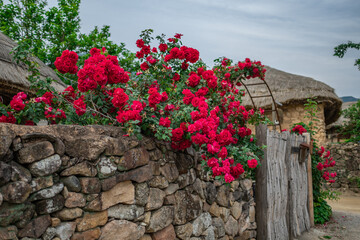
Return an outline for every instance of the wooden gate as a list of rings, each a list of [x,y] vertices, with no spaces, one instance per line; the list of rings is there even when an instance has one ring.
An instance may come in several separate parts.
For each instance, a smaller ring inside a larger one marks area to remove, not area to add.
[[[309,230],[313,223],[312,187],[311,166],[311,157],[309,151],[310,137],[307,133],[301,136],[287,132],[279,133],[275,131],[270,131],[265,124],[256,127],[256,133],[259,144],[268,146],[264,150],[264,156],[261,160],[261,166],[257,169],[256,176],[256,193],[255,191],[256,205],[257,240],[285,240],[300,236],[304,231]]]

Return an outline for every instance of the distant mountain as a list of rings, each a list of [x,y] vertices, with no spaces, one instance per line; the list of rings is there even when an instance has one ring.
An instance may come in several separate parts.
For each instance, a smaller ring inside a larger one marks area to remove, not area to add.
[[[360,99],[350,96],[346,96],[342,97],[339,98],[341,98],[343,102],[355,102],[359,100]]]

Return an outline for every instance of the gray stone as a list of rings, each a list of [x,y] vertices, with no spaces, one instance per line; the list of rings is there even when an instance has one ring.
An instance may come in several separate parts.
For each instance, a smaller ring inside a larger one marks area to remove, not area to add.
[[[77,164],[66,169],[62,171],[60,175],[63,176],[71,176],[76,175],[88,177],[95,177],[97,174],[97,169],[91,164],[87,161],[83,161],[83,162]]]
[[[64,187],[63,183],[59,183],[52,186],[52,187],[41,190],[31,195],[30,200],[30,201],[34,201],[39,200],[51,198],[60,193],[64,188]]]
[[[228,186],[224,185],[223,185],[221,186],[220,186],[217,192],[216,202],[221,206],[225,207],[229,207],[230,205],[230,190]]]
[[[166,164],[160,168],[160,171],[161,173],[170,183],[176,181],[179,176],[179,172],[175,164],[176,163],[168,163]]]
[[[174,212],[175,214],[174,220],[174,224],[179,225],[185,224],[185,223],[190,221],[196,218],[201,214],[202,210],[202,202],[199,196],[191,194],[187,191],[181,190],[182,191],[177,191],[175,194],[175,202],[176,200]]]
[[[86,200],[83,194],[79,193],[72,192],[68,192],[65,202],[65,207],[69,208],[80,207],[84,207],[86,204]]]
[[[165,192],[157,188],[150,188],[148,200],[145,208],[148,212],[148,210],[152,210],[160,208],[163,204],[164,198],[166,196]]]
[[[56,212],[54,215],[55,216],[61,220],[63,221],[67,221],[75,219],[81,217],[83,213],[83,210],[80,208],[65,208],[60,211]]]
[[[153,178],[153,176],[150,165],[146,165],[126,172],[121,173],[103,180],[101,182],[102,187],[103,191],[106,191],[110,189],[118,183],[121,182],[130,180],[135,182],[140,183],[147,181]]]
[[[146,205],[148,200],[149,194],[149,188],[147,184],[148,183],[138,183],[140,184],[136,184],[135,191],[135,201],[137,205],[144,206]]]
[[[69,191],[76,192],[80,192],[81,190],[81,185],[79,179],[75,176],[68,176],[70,177],[62,178],[61,180],[67,188]]]
[[[150,187],[163,189],[168,187],[169,186],[169,182],[167,181],[165,177],[161,176],[156,176],[149,181],[149,185]]]
[[[211,215],[207,212],[203,213],[198,217],[198,218],[194,220],[193,225],[193,235],[197,237],[199,236],[211,225],[212,221]]]
[[[215,235],[215,228],[212,226],[209,227],[209,228],[205,230],[202,234],[205,238],[203,239],[208,240],[215,240],[217,239]]]
[[[16,181],[23,181],[29,183],[31,182],[32,178],[30,171],[24,167],[15,162],[10,162],[10,164],[12,168],[11,176],[11,180],[15,182]]]
[[[204,187],[205,189],[206,185],[198,178],[197,178],[194,183],[193,186],[194,189],[197,194],[203,199],[205,199]]]
[[[41,236],[43,240],[51,240],[55,238],[57,234],[56,229],[55,227],[48,227],[43,235]]]
[[[170,195],[174,193],[179,189],[179,185],[177,183],[175,184],[169,184],[169,186],[164,190],[166,194],[166,195]]]
[[[52,144],[48,141],[43,141],[41,142],[37,142],[29,144],[28,144],[23,148],[19,150],[18,155],[19,153],[18,161],[23,164],[33,163],[34,162],[48,157],[54,154],[55,152]]]
[[[152,234],[152,239],[155,240],[176,240],[176,234],[174,228],[175,227],[171,224],[169,225],[163,229]]]
[[[64,141],[65,146],[67,155],[71,157],[83,158],[90,161],[94,161],[97,160],[101,153],[103,153],[107,147],[108,143],[108,139],[111,137],[98,135],[96,134],[91,133],[84,136],[73,138],[69,138]]]
[[[39,177],[32,180],[30,184],[32,188],[32,193],[35,192],[39,191],[39,190],[53,186],[53,178],[50,174],[50,176],[43,177]]]
[[[184,225],[175,226],[175,230],[177,237],[183,240],[186,240],[190,238],[192,234],[193,230],[193,225],[190,223],[188,223]]]
[[[99,240],[112,240],[116,239],[127,240],[137,240],[144,235],[145,231],[145,230],[144,226],[138,225],[134,223],[124,220],[115,220],[108,223],[102,228],[101,232],[102,232],[100,237]]]
[[[100,193],[101,191],[101,185],[99,179],[95,177],[93,178],[87,177],[83,177],[85,178],[80,178],[80,183],[82,191],[82,193],[89,194],[93,194]]]
[[[33,218],[35,214],[35,205],[30,205],[29,208],[28,208],[23,211],[21,219],[15,224],[18,228],[24,228]]]
[[[146,231],[152,233],[152,232],[156,232],[166,227],[172,223],[174,216],[174,208],[171,206],[164,206],[159,209],[151,213],[151,216],[149,225],[147,227]]]
[[[56,227],[56,236],[57,236],[62,240],[69,240],[74,233],[75,232],[76,224],[75,222],[65,222]]]
[[[36,202],[36,212],[39,214],[43,214],[52,213],[61,210],[64,206],[64,197],[61,195],[56,195],[56,196],[50,199],[47,199]]]
[[[241,203],[237,202],[233,202],[235,203],[231,206],[230,212],[231,210],[231,214],[237,221],[240,217],[242,212],[242,207]]]
[[[117,167],[113,161],[112,162],[111,158],[105,157],[101,157],[99,163],[97,164],[98,174],[99,178],[106,178],[114,175],[117,169]]]
[[[184,174],[189,171],[188,170],[194,166],[194,160],[191,156],[184,154],[178,154],[178,157],[175,162],[178,170],[179,172],[179,174]]]
[[[214,184],[210,182],[206,182],[206,189],[205,193],[206,201],[210,204],[212,204],[216,199],[216,197],[217,193],[216,188]]]
[[[212,224],[215,228],[215,233],[217,236],[218,237],[223,237],[225,234],[225,225],[222,219],[220,218],[213,218],[212,223]]]
[[[144,214],[144,208],[136,205],[125,205],[119,204],[114,206],[113,206],[108,209],[108,216],[111,217],[118,219],[125,220],[133,220],[139,217]]]
[[[57,154],[54,155],[49,157],[41,160],[37,162],[31,164],[29,168],[31,173],[36,176],[44,176],[49,175],[59,170],[61,165],[61,160],[59,155]]]
[[[245,179],[243,180],[242,180],[240,184],[241,184],[242,189],[248,191],[252,188],[252,180],[250,179]]]
[[[189,185],[193,184],[196,179],[196,174],[194,169],[190,169],[188,172],[179,176],[178,179],[179,188],[181,189]]]
[[[18,181],[16,182],[12,182],[1,188],[1,190],[4,200],[7,201],[11,203],[22,203],[26,201],[30,194],[32,189],[30,185],[30,184],[27,183],[22,181]]]
[[[51,219],[49,215],[43,215],[45,216],[41,216],[35,219],[29,223],[18,233],[19,237],[24,237],[39,238],[46,230],[51,224]]]
[[[13,239],[18,239],[17,236],[18,229],[14,226],[9,226],[5,228],[1,228],[0,226],[0,239],[8,240]],[[149,239],[151,240],[151,238]]]
[[[7,154],[11,145],[13,140],[16,136],[13,130],[12,130],[7,126],[3,124],[1,125],[0,126],[0,160],[2,160]]]
[[[231,215],[228,220],[225,224],[225,230],[226,234],[231,236],[233,237],[238,234],[239,228],[238,223]]]
[[[134,168],[148,164],[149,160],[149,154],[145,148],[138,148],[136,149],[132,149],[126,152],[124,156],[121,160],[119,164],[118,163],[118,168],[120,171],[133,169]]]
[[[22,219],[23,217],[24,212],[33,207],[34,206],[30,203],[14,204],[7,203],[9,202],[4,202],[0,207],[0,226],[5,227],[10,225]]]
[[[1,186],[7,183],[11,180],[12,174],[12,168],[9,164],[3,163],[5,162],[0,161],[0,186]]]

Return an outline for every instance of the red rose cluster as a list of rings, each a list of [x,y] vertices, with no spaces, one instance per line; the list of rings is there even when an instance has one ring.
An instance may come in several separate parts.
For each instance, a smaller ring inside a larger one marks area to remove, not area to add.
[[[106,49],[91,48],[90,56],[84,63],[83,67],[78,71],[76,64],[78,59],[76,53],[66,50],[60,57],[56,59],[55,66],[61,73],[77,73],[78,81],[77,90],[70,86],[60,95],[66,101],[60,101],[57,94],[49,92],[35,99],[35,104],[41,105],[41,109],[45,108],[44,117],[50,120],[58,122],[64,120],[70,123],[72,118],[84,125],[87,121],[91,123],[117,124],[125,128],[128,134],[138,133],[143,129],[163,140],[170,140],[173,149],[180,150],[193,146],[201,153],[204,164],[208,166],[213,176],[222,178],[229,183],[233,181],[246,171],[251,171],[258,166],[257,156],[248,152],[256,153],[260,149],[254,142],[251,130],[245,126],[247,122],[263,119],[264,111],[249,110],[240,104],[244,91],[237,89],[242,84],[236,79],[264,78],[265,70],[261,62],[248,59],[231,66],[231,60],[224,58],[219,65],[209,70],[203,63],[199,62],[199,51],[193,48],[182,46],[180,39],[182,35],[177,33],[173,38],[169,38],[167,43],[161,38],[159,48],[151,47],[146,37],[137,40],[136,45],[140,49],[136,54],[137,58],[131,81],[130,74],[120,67],[116,56],[107,55]],[[13,115],[25,108],[23,100],[27,97],[20,94],[15,96],[11,104],[12,110],[8,116],[1,116],[0,121],[7,122],[15,122]],[[60,105],[65,102],[67,109]],[[86,110],[96,112],[91,115]],[[103,122],[101,117],[109,117]],[[241,147],[246,145],[246,151]]]
[[[119,66],[117,57],[109,55],[107,56],[103,55],[99,49],[93,48],[90,52],[91,56],[85,61],[83,68],[79,70],[77,74],[78,78],[78,88],[81,92],[85,92],[96,89],[99,86],[103,86],[107,84],[127,83],[129,81],[129,77],[128,72],[125,72],[124,69]]]
[[[317,153],[323,160],[325,162],[319,162],[317,166],[317,168],[320,172],[321,171],[324,169],[335,166],[336,162],[333,159],[333,157],[330,157],[330,151],[325,151],[325,149],[322,145],[320,149]],[[327,171],[324,171],[323,174],[322,178],[329,182],[330,183],[334,183],[335,181],[335,179],[333,179],[337,176],[336,172],[331,173]]]
[[[293,132],[297,133],[301,135],[305,132],[307,132],[307,130],[301,125],[297,125],[290,131]]]
[[[7,115],[9,116],[4,115],[0,116],[0,123],[10,123],[14,124],[16,123],[16,119],[15,118],[11,112],[7,112]]]
[[[19,93],[15,95],[12,99],[10,103],[11,108],[15,110],[16,111],[20,111],[24,109],[25,107],[24,101],[27,97],[27,95],[23,92],[19,92]]]
[[[61,57],[57,57],[56,60],[54,64],[56,68],[59,72],[64,74],[65,73],[76,74],[78,70],[78,68],[76,65],[78,60],[78,56],[75,52],[67,50],[66,50],[62,53]]]

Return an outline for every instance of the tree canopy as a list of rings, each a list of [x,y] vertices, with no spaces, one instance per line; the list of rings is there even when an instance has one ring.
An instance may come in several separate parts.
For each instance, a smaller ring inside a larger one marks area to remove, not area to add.
[[[89,52],[91,48],[95,47],[99,48],[106,47],[108,53],[116,56],[123,52],[129,58],[131,54],[125,47],[125,43],[115,43],[110,40],[110,26],[105,25],[101,27],[95,26],[93,30],[88,33],[82,33],[80,30],[80,20],[79,13],[81,0],[57,0],[57,6],[52,7],[48,7],[48,2],[45,0],[9,0],[7,4],[0,0],[0,30],[14,40],[18,42],[19,46],[17,50],[24,54],[33,54],[49,66],[55,69],[54,63],[57,57],[66,49],[78,52],[80,57],[80,64],[89,56]]]

